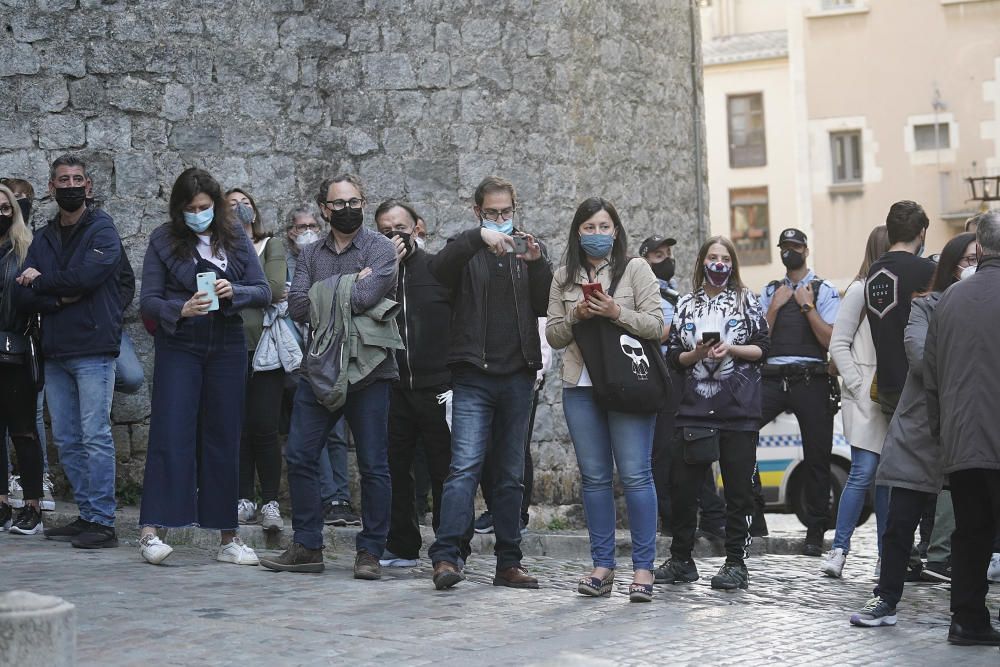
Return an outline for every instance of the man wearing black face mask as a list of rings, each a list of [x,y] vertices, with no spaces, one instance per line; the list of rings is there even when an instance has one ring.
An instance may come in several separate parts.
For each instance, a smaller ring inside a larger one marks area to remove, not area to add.
[[[376,229],[394,243],[399,264],[396,298],[402,306],[396,318],[405,348],[396,352],[400,381],[394,385],[390,398],[388,425],[390,475],[392,480],[392,505],[389,532],[381,563],[383,567],[414,567],[422,544],[415,504],[413,464],[417,448],[421,445],[425,451],[433,498],[433,528],[437,529],[440,518],[442,486],[448,474],[451,457],[451,435],[446,416],[446,405],[438,398],[450,389],[451,373],[447,365],[451,318],[450,291],[439,283],[428,268],[432,255],[417,247],[415,234],[418,215],[408,203],[390,199],[379,206],[375,214]]]
[[[834,285],[818,278],[805,262],[810,254],[806,235],[798,229],[790,228],[781,232],[779,239],[780,257],[788,272],[782,280],[772,282],[764,289],[761,300],[771,334],[771,346],[763,369],[762,428],[785,410],[795,413],[800,429],[804,456],[807,518],[807,531],[803,555],[821,556],[824,535],[830,520],[830,459],[832,447],[834,410],[831,401],[831,383],[827,368],[828,348],[839,305],[839,293]],[[762,499],[758,495],[758,515],[754,523],[762,521]],[[755,486],[759,488],[759,477],[755,476]]]

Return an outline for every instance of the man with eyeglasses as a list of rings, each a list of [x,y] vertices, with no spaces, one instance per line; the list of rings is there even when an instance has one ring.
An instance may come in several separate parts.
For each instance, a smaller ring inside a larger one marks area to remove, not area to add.
[[[442,492],[440,525],[428,553],[434,565],[433,581],[437,590],[448,589],[464,579],[462,543],[472,535],[474,512],[474,499],[487,450],[491,453],[493,472],[492,506],[496,541],[496,573],[492,585],[519,588],[537,588],[539,583],[522,568],[519,529],[525,449],[535,374],[543,365],[536,318],[545,316],[552,273],[542,249],[531,235],[515,229],[516,195],[512,182],[492,175],[483,180],[476,189],[473,210],[478,226],[456,236],[430,262],[430,272],[453,293],[452,318],[448,364],[452,371],[453,402],[451,467]]]

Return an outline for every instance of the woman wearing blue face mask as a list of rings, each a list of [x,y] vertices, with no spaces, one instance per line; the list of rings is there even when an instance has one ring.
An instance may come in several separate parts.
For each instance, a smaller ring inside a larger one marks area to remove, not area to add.
[[[553,277],[547,315],[546,338],[553,349],[567,349],[563,357],[563,407],[582,476],[583,498],[590,539],[593,570],[578,583],[578,591],[585,596],[609,595],[613,587],[615,566],[615,503],[613,489],[613,469],[616,464],[624,487],[632,539],[634,579],[629,591],[631,601],[648,601],[652,598],[657,504],[651,469],[651,455],[656,413],[636,414],[606,410],[595,401],[591,379],[574,336],[574,324],[597,317],[607,318],[621,328],[623,336],[658,341],[663,326],[659,284],[646,260],[627,257],[625,230],[613,205],[602,198],[590,198],[580,205],[571,224],[564,264]]]
[[[207,172],[194,168],[183,171],[173,186],[169,203],[170,220],[152,232],[144,261],[140,306],[143,317],[156,323],[151,418],[140,519],[141,530],[140,553],[146,561],[157,565],[173,551],[157,537],[156,528],[195,526],[222,531],[217,560],[246,566],[259,564],[255,553],[237,538],[238,460],[247,368],[247,349],[240,310],[263,307],[271,302],[271,293],[250,239],[236,226],[218,183]],[[197,287],[197,274],[215,273],[214,289],[219,308],[212,310],[212,299]]]
[[[248,377],[246,389],[246,408],[240,449],[238,519],[241,524],[260,523],[265,530],[272,531],[282,530],[284,525],[279,509],[278,498],[282,467],[282,457],[278,434],[278,427],[285,373],[282,368],[253,371],[252,362],[264,328],[265,309],[248,309],[242,312],[248,355]],[[249,193],[239,187],[226,192],[226,200],[232,209],[234,221],[252,241],[258,259],[265,273],[274,304],[285,299],[287,266],[284,246],[265,231],[259,210]],[[259,511],[255,498],[255,473],[260,482],[261,505]]]
[[[657,583],[690,583],[700,579],[692,556],[697,520],[697,500],[709,466],[718,459],[724,481],[726,506],[726,562],[711,581],[712,588],[729,590],[748,587],[749,576],[744,563],[750,543],[749,528],[754,510],[753,480],[761,415],[761,362],[770,346],[766,320],[758,298],[742,284],[736,250],[729,239],[719,236],[708,239],[700,249],[693,276],[694,291],[679,299],[668,341],[668,360],[684,377],[675,425],[670,481],[672,542],[670,559],[656,570]]]

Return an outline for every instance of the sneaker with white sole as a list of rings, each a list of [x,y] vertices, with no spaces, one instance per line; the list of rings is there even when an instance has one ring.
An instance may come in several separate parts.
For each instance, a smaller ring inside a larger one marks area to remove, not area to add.
[[[48,473],[44,473],[42,479],[43,497],[40,502],[41,511],[55,511],[55,503],[53,493],[53,485]]]
[[[897,620],[896,613],[896,609],[877,596],[869,600],[860,612],[853,614],[850,618],[850,624],[857,626],[868,627],[891,626],[896,624]]]
[[[261,506],[260,513],[260,520],[263,530],[268,531],[282,531],[284,524],[280,512],[277,500],[273,500]]]
[[[232,541],[227,544],[221,546],[217,555],[217,561],[224,562],[240,565],[259,565],[259,560],[253,549],[244,544],[239,537],[234,537]]]
[[[13,509],[9,503],[4,502],[0,502],[0,532],[4,532],[8,530],[12,524],[13,516]]]
[[[141,538],[139,542],[140,552],[143,559],[151,564],[157,565],[164,561],[173,551],[173,548],[161,541],[157,535],[153,534],[147,534]]]
[[[257,513],[256,515],[257,505],[248,499],[240,499],[238,502],[238,523],[242,525],[256,523],[257,519]]]
[[[387,549],[385,549],[379,561],[380,566],[394,568],[407,568],[416,567],[418,564],[418,560],[403,558],[398,556]]]
[[[833,548],[825,555],[820,567],[820,571],[828,577],[837,578],[841,578],[843,569],[846,559],[846,555],[842,548]]]
[[[9,529],[10,533],[24,535],[36,535],[42,533],[44,528],[42,522],[41,511],[31,505],[25,504],[18,512]]]
[[[992,553],[991,560],[987,570],[987,578],[990,583],[1000,583],[1000,553]]]
[[[20,483],[19,476],[10,475],[8,484],[9,488],[8,497],[8,504],[13,508],[18,509],[24,506],[23,493],[23,489]]]

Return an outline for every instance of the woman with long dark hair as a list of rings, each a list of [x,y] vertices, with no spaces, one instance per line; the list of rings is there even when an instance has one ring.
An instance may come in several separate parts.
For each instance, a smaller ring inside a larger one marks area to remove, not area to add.
[[[766,357],[769,341],[766,319],[757,297],[742,283],[736,251],[729,239],[719,236],[707,239],[700,249],[693,272],[693,292],[679,299],[668,343],[668,360],[685,378],[675,424],[671,478],[672,533],[671,558],[655,571],[657,583],[697,582],[699,575],[691,555],[696,531],[698,494],[710,465],[718,459],[724,481],[726,508],[726,561],[711,581],[712,588],[728,590],[748,587],[749,576],[744,563],[751,540],[749,530],[754,510],[753,480],[761,414],[761,360]]]
[[[607,409],[596,403],[590,375],[574,335],[574,324],[597,317],[607,318],[621,328],[623,338],[635,342],[630,336],[658,342],[663,325],[658,282],[646,260],[627,257],[627,235],[615,207],[609,202],[596,196],[581,203],[570,226],[564,264],[553,277],[547,314],[546,338],[553,349],[567,349],[563,357],[563,408],[582,477],[584,509],[590,537],[593,571],[579,582],[578,592],[592,597],[610,594],[614,582],[616,513],[613,489],[613,470],[616,465],[625,491],[632,542],[634,579],[629,591],[631,601],[650,601],[653,591],[657,505],[651,470],[651,454],[656,415],[627,413]],[[584,284],[600,283],[601,291],[584,291]]]
[[[265,307],[272,295],[249,237],[236,226],[218,183],[205,171],[191,167],[176,179],[169,201],[169,221],[152,231],[144,262],[140,306],[143,317],[155,323],[155,355],[150,429],[140,517],[142,558],[153,564],[160,564],[173,550],[156,535],[157,528],[194,526],[221,531],[220,561],[248,565],[258,565],[256,554],[237,537],[238,462],[247,366],[247,349],[240,310]],[[213,299],[198,287],[198,274],[215,274],[211,285],[219,307],[213,307]]]
[[[839,502],[835,534],[831,550],[825,556],[820,568],[823,575],[840,578],[850,547],[850,542],[874,479],[889,421],[876,402],[871,400],[870,390],[876,374],[876,353],[865,308],[864,287],[871,265],[889,249],[887,229],[883,224],[873,229],[868,239],[864,258],[858,273],[844,295],[833,330],[829,347],[831,357],[843,380],[842,393],[842,416],[845,435],[851,447],[851,468]],[[875,513],[877,529],[877,547],[880,554],[888,506],[888,489],[876,486]]]
[[[264,308],[246,308],[241,313],[247,345],[248,359],[248,378],[246,386],[246,405],[239,460],[239,486],[238,519],[241,524],[260,522],[264,530],[273,531],[282,530],[284,525],[279,509],[278,498],[282,468],[282,457],[278,434],[285,371],[281,368],[270,370],[253,370],[253,359],[264,328]],[[256,256],[265,273],[274,304],[285,299],[287,269],[285,249],[281,242],[273,240],[265,229],[260,212],[254,200],[248,192],[238,187],[226,192],[226,200],[232,209],[234,221],[252,241]],[[255,489],[255,473],[260,482],[261,505],[258,513]]]
[[[888,487],[889,503],[882,545],[881,568],[873,596],[861,610],[850,617],[850,624],[871,627],[896,624],[896,606],[901,598],[916,529],[926,506],[941,491],[943,484],[940,442],[930,432],[923,372],[924,344],[930,320],[944,291],[963,277],[974,272],[978,263],[975,234],[968,232],[953,237],[944,247],[927,291],[914,297],[903,340],[909,368],[897,408],[890,421],[875,479],[876,486]]]

